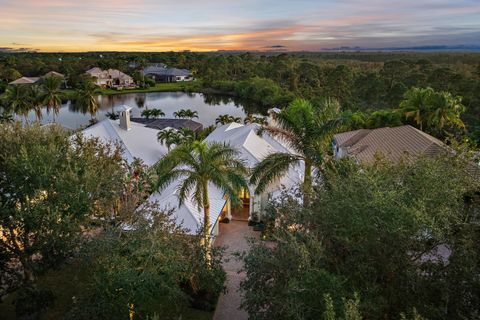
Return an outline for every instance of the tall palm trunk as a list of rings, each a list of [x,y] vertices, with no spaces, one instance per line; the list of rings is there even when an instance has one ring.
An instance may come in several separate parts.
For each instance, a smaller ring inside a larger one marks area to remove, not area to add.
[[[304,158],[304,166],[305,166],[304,170],[304,174],[303,191],[304,197],[303,202],[305,207],[307,207],[310,203],[312,188],[312,162],[310,159],[306,158],[305,160]]]
[[[211,258],[210,235],[210,206],[208,194],[208,180],[206,180],[202,182],[203,194],[203,202],[204,216],[203,237],[206,260],[209,265]]]

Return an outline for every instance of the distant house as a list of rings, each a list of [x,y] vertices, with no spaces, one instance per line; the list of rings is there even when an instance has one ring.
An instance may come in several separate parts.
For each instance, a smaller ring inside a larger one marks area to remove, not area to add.
[[[114,69],[103,70],[97,67],[93,67],[85,72],[95,79],[95,84],[101,87],[124,89],[122,88],[131,88],[135,86],[134,79],[130,76],[118,70]]]
[[[40,84],[43,79],[50,77],[58,77],[64,79],[63,83],[63,87],[67,87],[66,86],[65,76],[63,74],[53,71],[51,71],[40,77],[22,77],[13,81],[8,84],[11,85],[25,85]]]
[[[379,128],[377,129],[363,129],[336,134],[333,139],[333,148],[334,154],[337,159],[345,157],[354,157],[358,162],[371,164],[374,163],[378,156],[384,157],[395,163],[397,163],[407,157],[417,157],[423,155],[428,155],[433,156],[445,153],[446,147],[443,142],[409,125],[404,126]]]
[[[26,85],[35,84],[39,83],[39,82],[41,78],[39,77],[22,77],[20,78],[15,80],[9,83],[9,85]]]
[[[173,82],[192,81],[193,79],[192,74],[189,70],[185,69],[170,68],[166,65],[162,63],[154,63],[150,64],[142,70],[142,74],[147,77],[153,78],[156,82]]]

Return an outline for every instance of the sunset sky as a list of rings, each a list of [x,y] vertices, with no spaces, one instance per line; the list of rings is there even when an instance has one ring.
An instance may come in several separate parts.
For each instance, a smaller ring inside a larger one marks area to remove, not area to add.
[[[149,51],[187,50],[198,51],[223,50],[308,50],[312,51],[341,46],[380,47],[400,47],[404,46],[480,44],[480,0],[290,0],[180,0],[174,1],[156,0],[0,0],[0,48],[24,48],[43,51]]]

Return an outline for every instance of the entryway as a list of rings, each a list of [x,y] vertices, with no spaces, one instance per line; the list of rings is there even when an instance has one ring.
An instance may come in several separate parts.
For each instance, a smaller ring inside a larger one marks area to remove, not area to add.
[[[250,203],[251,199],[249,191],[246,189],[242,189],[239,194],[239,197],[241,201],[240,205],[232,208],[232,220],[248,221],[250,214],[250,209],[251,205]]]

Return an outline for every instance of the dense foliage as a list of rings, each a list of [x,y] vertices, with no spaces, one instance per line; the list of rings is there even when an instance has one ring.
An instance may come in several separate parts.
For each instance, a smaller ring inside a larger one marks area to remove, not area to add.
[[[15,262],[21,266],[20,271],[25,282],[33,282],[38,271],[58,264],[76,248],[83,232],[88,231],[89,220],[93,217],[103,217],[107,215],[121,195],[124,172],[120,150],[112,146],[106,146],[95,140],[85,140],[80,135],[71,139],[66,132],[55,126],[44,127],[36,126],[29,126],[22,128],[21,124],[17,123],[12,125],[0,125],[0,251],[4,262]]]
[[[462,97],[466,112],[462,117],[471,136],[478,140],[480,135],[480,55],[476,53],[294,53],[290,54],[232,53],[105,53],[5,54],[0,55],[0,93],[6,88],[6,84],[22,75],[27,76],[38,76],[52,70],[64,73],[68,76],[70,85],[76,87],[81,83],[84,72],[91,67],[116,68],[136,76],[137,69],[149,62],[162,62],[168,65],[192,70],[196,78],[202,80],[197,89],[201,91],[210,91],[230,94],[254,102],[265,110],[274,106],[285,106],[295,97],[310,99],[321,97],[336,98],[345,109],[353,111],[373,111],[397,109],[404,98],[404,94],[412,87],[424,88],[429,87],[439,92],[446,91],[454,97]],[[137,61],[137,67],[133,69],[128,66],[129,61]]]
[[[335,310],[341,315],[341,299],[358,293],[360,300],[360,311],[367,319],[398,319],[403,312],[415,316],[415,310],[424,317],[430,319],[477,319],[480,313],[480,251],[478,245],[480,238],[477,207],[478,183],[466,170],[462,158],[421,159],[414,163],[405,163],[395,166],[381,161],[370,167],[362,167],[350,161],[341,161],[329,166],[323,181],[317,188],[310,207],[306,208],[298,204],[297,197],[286,195],[271,206],[270,214],[276,226],[272,231],[273,243],[253,242],[249,253],[244,256],[247,277],[241,285],[245,295],[244,307],[249,311],[252,319],[315,319],[329,308],[325,303],[326,293],[333,298]]]
[[[118,229],[111,229],[105,234],[96,238],[86,246],[82,252],[82,267],[91,272],[93,277],[86,290],[80,294],[76,303],[66,318],[73,319],[129,319],[129,314],[134,313],[136,318],[144,318],[155,313],[161,314],[163,319],[177,319],[187,307],[192,306],[207,310],[212,310],[220,293],[224,288],[225,274],[221,267],[222,250],[217,249],[213,250],[209,266],[205,262],[204,252],[200,246],[199,238],[195,236],[187,236],[169,215],[161,212],[154,205],[137,211],[133,219],[129,221],[130,230],[118,233]],[[144,219],[148,215],[148,220]]]

